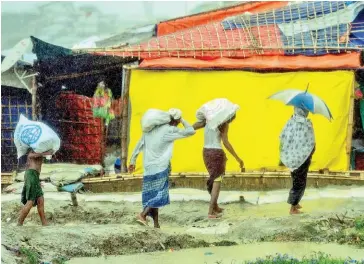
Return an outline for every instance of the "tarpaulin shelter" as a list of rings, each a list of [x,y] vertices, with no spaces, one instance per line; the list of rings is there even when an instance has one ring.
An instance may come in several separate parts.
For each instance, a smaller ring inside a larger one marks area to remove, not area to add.
[[[19,78],[20,75],[24,76],[27,75],[33,75],[34,71],[32,65],[19,60],[13,67],[2,73],[1,78],[1,152],[1,172],[11,172],[19,166],[21,167],[25,165],[25,161],[22,159],[18,164],[16,147],[13,141],[13,134],[21,113],[29,118],[32,118],[33,111],[32,102],[32,96],[31,92],[33,79],[32,77],[24,79]],[[2,62],[5,57],[1,56]]]
[[[105,144],[107,139],[115,139],[110,137],[105,138],[105,131],[102,120],[94,117],[92,110],[92,99],[98,82],[104,81],[111,90],[115,99],[119,99],[121,95],[122,79],[122,68],[124,63],[136,61],[132,58],[108,57],[96,56],[89,54],[74,55],[71,50],[45,42],[32,36],[33,50],[38,59],[34,66],[39,73],[37,79],[38,87],[37,92],[40,106],[37,114],[41,120],[56,129],[60,136],[62,141],[61,148],[55,157],[58,161],[67,162],[73,162],[85,164],[99,164],[103,162],[105,151]],[[120,145],[119,133],[121,128],[116,124],[116,136],[113,129],[108,130],[108,135],[115,137]],[[115,121],[120,123],[120,117]]]
[[[212,23],[202,24],[205,20],[192,17],[178,20],[184,26],[182,31],[165,30],[156,37],[138,45],[133,45],[119,49],[95,49],[91,52],[101,55],[108,55],[126,57],[136,57],[143,60],[141,67],[156,68],[164,67],[169,68],[211,68],[215,67],[224,68],[243,68],[270,69],[274,68],[295,69],[295,62],[300,68],[322,69],[350,69],[360,67],[361,63],[360,56],[360,36],[363,22],[359,20],[362,16],[364,3],[352,1],[342,1],[336,2],[324,1],[298,3],[292,2],[256,2],[242,4],[231,9],[216,11],[218,15],[211,14]],[[316,56],[328,54],[340,54],[339,58],[327,56],[324,61]],[[170,22],[163,22],[158,25],[158,32],[160,32],[159,28],[168,27]],[[193,27],[187,27],[189,20],[194,21]],[[208,17],[208,13],[203,15]]]
[[[88,50],[88,52],[102,56],[136,57],[142,61],[138,69],[132,71],[130,87],[130,99],[132,107],[130,130],[130,144],[132,149],[140,135],[139,118],[149,108],[157,108],[180,107],[184,112],[184,116],[189,120],[194,120],[194,112],[203,102],[218,97],[227,97],[241,105],[241,115],[236,122],[236,134],[232,134],[232,140],[239,143],[237,149],[246,161],[246,165],[249,170],[279,170],[278,149],[278,138],[280,129],[291,114],[291,109],[283,108],[266,101],[268,95],[277,91],[293,87],[304,89],[309,81],[311,91],[321,96],[328,104],[335,116],[332,124],[326,123],[315,116],[313,118],[317,133],[318,147],[312,166],[313,170],[326,169],[343,171],[349,169],[353,112],[353,101],[352,96],[355,80],[354,74],[351,70],[361,67],[361,52],[363,48],[359,34],[364,21],[359,20],[363,12],[363,3],[353,1],[344,1],[336,2],[316,1],[312,2],[258,2],[246,3],[233,7],[208,13],[160,23],[157,28],[158,36],[138,45],[132,45],[118,49],[109,48]],[[177,145],[173,162],[173,171],[178,172],[189,171],[196,172],[204,169],[200,153],[202,138],[198,135]],[[232,162],[227,169],[233,171],[239,169]],[[266,73],[254,73],[243,71],[245,69],[263,71]],[[265,72],[274,70],[280,72],[272,73]],[[185,162],[187,156],[192,162]],[[195,69],[207,69],[202,72]],[[281,72],[289,70],[297,72]]]

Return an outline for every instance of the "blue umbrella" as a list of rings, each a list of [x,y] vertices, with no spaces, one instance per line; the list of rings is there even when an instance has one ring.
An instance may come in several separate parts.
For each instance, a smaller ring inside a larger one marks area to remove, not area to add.
[[[334,118],[333,117],[328,107],[324,101],[319,97],[308,92],[308,86],[305,92],[300,90],[296,90],[290,89],[278,92],[270,96],[268,99],[273,99],[281,101],[287,105],[291,105],[297,107],[305,109],[315,114],[320,114],[324,116],[330,120]]]

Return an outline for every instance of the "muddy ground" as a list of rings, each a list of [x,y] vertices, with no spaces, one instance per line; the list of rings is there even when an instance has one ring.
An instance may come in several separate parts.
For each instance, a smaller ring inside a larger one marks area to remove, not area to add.
[[[336,199],[324,199],[306,201],[302,204],[307,213],[297,216],[289,216],[288,211],[288,205],[284,203],[257,205],[245,203],[232,203],[223,205],[225,211],[222,220],[210,220],[206,219],[208,202],[196,201],[172,202],[172,204],[163,208],[160,215],[161,229],[157,230],[151,227],[145,227],[138,225],[135,221],[135,216],[141,208],[139,203],[125,202],[80,202],[77,208],[71,206],[68,201],[46,199],[46,215],[50,225],[46,227],[41,227],[36,208],[32,210],[23,227],[16,227],[17,216],[21,206],[19,201],[2,201],[2,263],[26,263],[24,256],[31,252],[39,255],[41,260],[46,261],[84,257],[133,254],[148,252],[215,246],[230,246],[263,241],[302,241],[349,244],[364,248],[364,233],[355,227],[355,219],[364,215],[364,198]],[[23,248],[23,254],[13,254],[11,248],[16,251]]]

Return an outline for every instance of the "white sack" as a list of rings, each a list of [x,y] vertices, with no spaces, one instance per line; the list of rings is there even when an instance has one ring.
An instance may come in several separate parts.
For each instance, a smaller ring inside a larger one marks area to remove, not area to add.
[[[60,139],[56,133],[48,126],[40,122],[33,121],[29,120],[24,116],[20,114],[20,118],[15,130],[14,135],[14,142],[17,149],[17,154],[19,158],[26,154],[27,150],[31,148],[37,153],[42,153],[50,150],[54,152],[58,151],[60,147]]]
[[[149,132],[156,127],[159,126],[169,123],[171,120],[171,116],[169,112],[161,111],[163,110],[153,109],[149,109],[143,116],[141,120],[142,131],[145,132]]]
[[[220,99],[215,99],[206,103],[196,111],[196,118],[200,121],[206,121],[206,125],[213,129],[215,129],[220,125],[224,123],[233,117],[236,113],[239,108],[238,104],[234,104],[227,99],[223,98],[218,98]]]

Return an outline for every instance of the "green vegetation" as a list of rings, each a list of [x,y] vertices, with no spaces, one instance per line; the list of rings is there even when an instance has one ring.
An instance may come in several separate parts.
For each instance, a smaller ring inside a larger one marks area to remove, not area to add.
[[[364,260],[360,260],[346,259],[347,260],[339,259],[334,259],[330,257],[330,256],[323,253],[316,253],[310,257],[306,257],[301,260],[297,259],[286,254],[284,255],[278,254],[274,256],[268,256],[265,258],[259,258],[254,261],[246,262],[244,263],[249,264],[344,264],[354,263],[359,264],[364,264]]]
[[[21,247],[19,251],[20,251],[20,253],[24,258],[23,260],[25,264],[39,264],[40,260],[40,257],[38,253],[30,249],[23,247]]]

